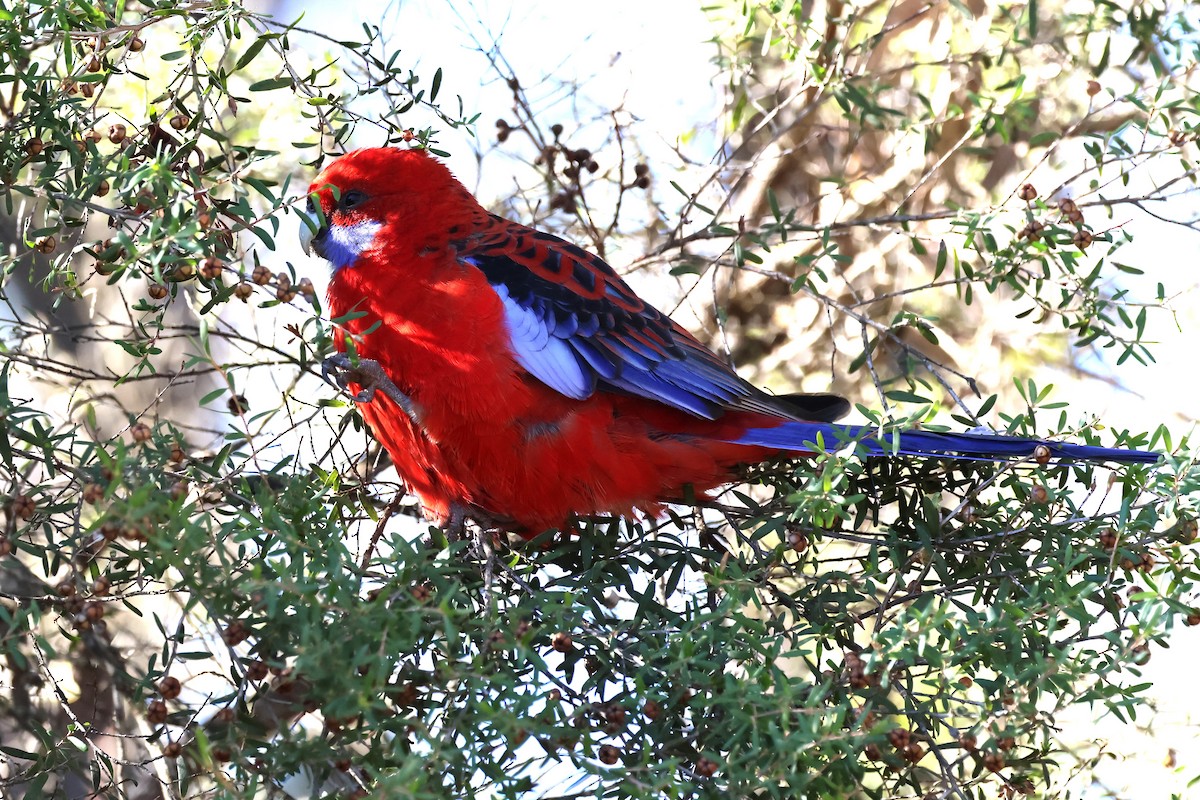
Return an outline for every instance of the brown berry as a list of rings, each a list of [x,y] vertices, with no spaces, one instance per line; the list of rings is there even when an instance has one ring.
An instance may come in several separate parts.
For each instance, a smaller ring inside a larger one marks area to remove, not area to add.
[[[215,762],[222,763],[229,762],[233,756],[231,749],[229,747],[222,745],[212,747],[210,751],[212,757]]]
[[[222,633],[223,641],[229,646],[235,646],[242,643],[249,637],[250,633],[246,627],[241,621],[235,620],[226,627]]]
[[[223,707],[214,715],[214,719],[219,723],[225,725],[231,724],[236,720],[236,712],[231,707]]]
[[[869,760],[878,761],[882,759],[882,754],[879,748],[876,744],[868,744],[864,749],[864,754]]]
[[[260,264],[253,269],[251,280],[258,285],[265,285],[269,283],[273,276],[269,269],[263,265]]]
[[[695,768],[695,772],[702,777],[712,777],[716,772],[718,767],[717,763],[710,759],[706,758],[700,758],[696,763]]]
[[[131,52],[141,52],[144,48],[145,45],[142,39],[135,35],[127,44],[127,49]]]
[[[118,123],[110,126],[108,133],[108,137],[109,141],[115,144],[119,144],[124,141],[127,135],[127,127],[123,124]]]
[[[887,736],[889,743],[895,748],[899,750],[907,747],[911,739],[911,735],[908,730],[901,728],[897,728],[890,731]]]
[[[605,744],[599,748],[598,756],[600,761],[607,765],[615,765],[620,759],[621,751],[613,745]]]
[[[300,279],[297,285],[297,289],[301,295],[308,299],[312,299],[315,295],[315,288],[310,278],[305,277]]]
[[[234,288],[234,293],[237,298],[245,302],[253,295],[253,286],[250,284],[245,282],[241,282]]]
[[[562,632],[557,632],[551,636],[551,646],[556,652],[565,653],[569,653],[574,649],[572,639],[568,633]]]
[[[1048,493],[1044,486],[1039,484],[1033,486],[1030,492],[1031,500],[1037,504],[1045,504],[1048,499]]]
[[[246,675],[248,680],[255,681],[260,681],[266,678],[269,671],[266,663],[260,659],[256,659],[248,664],[246,668]]]
[[[180,464],[186,459],[186,455],[182,447],[179,443],[173,443],[168,457],[170,462],[176,464]]]
[[[1036,199],[1038,195],[1036,188],[1031,183],[1025,183],[1018,189],[1018,197],[1023,201],[1030,202]]]
[[[223,263],[221,259],[215,256],[210,255],[203,260],[200,269],[200,275],[204,278],[210,280],[218,278],[221,274],[223,270]]]
[[[165,676],[159,683],[157,688],[160,695],[166,700],[171,700],[176,698],[180,695],[182,687],[181,682],[176,678],[172,676]]]
[[[90,99],[94,96],[95,90],[95,84],[88,82],[80,85],[79,90],[80,94],[85,98]]]
[[[186,129],[192,120],[186,115],[182,114],[177,114],[172,116],[169,123],[172,128],[178,131]]]
[[[59,596],[66,597],[70,597],[76,593],[76,586],[73,580],[67,579],[56,585],[56,592]]]
[[[1036,462],[1041,465],[1045,465],[1050,461],[1051,455],[1051,451],[1049,447],[1045,445],[1040,444],[1035,447],[1033,455]]]
[[[88,620],[93,623],[98,621],[105,616],[106,611],[104,603],[97,601],[93,601],[86,604],[84,608],[84,612]]]
[[[24,150],[27,155],[33,157],[42,153],[44,149],[44,143],[42,139],[35,136],[27,140],[24,145]]]
[[[48,235],[39,237],[35,240],[34,247],[39,253],[46,254],[52,253],[57,248],[57,241],[54,236]]]
[[[227,407],[230,413],[236,415],[241,415],[246,413],[249,409],[247,398],[241,394],[236,394],[231,396],[227,402]]]
[[[789,527],[786,537],[787,546],[795,552],[803,552],[807,550],[809,546],[809,539],[802,531],[794,527]]]
[[[1118,542],[1118,536],[1112,528],[1102,531],[1098,540],[1101,547],[1106,550],[1113,550],[1116,546]]]
[[[1092,233],[1086,230],[1079,230],[1073,238],[1073,243],[1082,251],[1087,249],[1094,242],[1094,237]]]
[[[990,771],[997,772],[1005,768],[1006,764],[1005,758],[999,753],[993,751],[989,751],[984,755],[983,760],[984,767]]]
[[[102,179],[93,191],[94,196],[103,197],[107,195],[110,191],[110,183],[106,180]]]
[[[163,756],[169,758],[177,758],[183,753],[183,747],[181,743],[177,741],[169,741],[162,749]]]
[[[635,187],[643,190],[649,188],[650,184],[650,179],[646,174],[641,176],[637,177],[634,183]]]
[[[93,505],[97,504],[103,499],[105,492],[104,487],[97,483],[92,482],[85,485],[82,492],[82,498],[84,502]]]
[[[662,709],[659,703],[653,700],[647,700],[643,706],[643,713],[647,719],[654,721],[661,717],[662,713]]]
[[[1086,92],[1089,97],[1093,97],[1101,91],[1101,86],[1099,82],[1095,80],[1088,80],[1086,87]]]
[[[1007,751],[1012,750],[1016,745],[1015,738],[1010,736],[1004,737],[997,740],[997,746],[1000,750]]]
[[[151,700],[147,706],[146,715],[147,720],[153,725],[160,725],[166,722],[169,713],[168,708],[165,702],[159,699]]]
[[[139,422],[134,424],[130,429],[133,440],[137,443],[143,443],[149,440],[152,434],[151,428],[147,424]]]
[[[168,287],[163,284],[155,282],[150,284],[147,289],[147,292],[150,297],[155,300],[161,300],[167,297],[169,293]]]
[[[925,755],[925,751],[922,745],[916,742],[910,742],[904,749],[902,756],[909,762],[915,764],[919,762]]]
[[[91,591],[94,596],[107,596],[111,588],[111,582],[108,578],[101,576],[92,584]]]
[[[415,130],[411,128],[407,128],[402,131],[401,138],[405,143],[413,141],[416,137]]]
[[[34,499],[27,495],[18,493],[11,498],[9,507],[12,514],[20,519],[27,520],[31,519],[34,515],[36,511],[36,503]]]
[[[290,302],[297,296],[297,290],[293,288],[290,283],[290,278],[284,273],[279,273],[277,280],[276,298],[281,302]]]
[[[103,62],[99,57],[94,55],[90,59],[87,66],[87,72],[97,73],[102,71],[103,67]]]
[[[977,738],[975,735],[967,733],[960,736],[958,742],[961,747],[969,752],[974,752],[977,748]]]

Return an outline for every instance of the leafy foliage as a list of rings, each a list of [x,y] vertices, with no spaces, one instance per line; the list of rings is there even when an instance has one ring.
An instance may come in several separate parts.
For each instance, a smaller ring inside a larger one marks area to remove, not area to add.
[[[759,309],[814,303],[830,322],[810,335],[806,371],[837,359],[872,396],[859,410],[874,421],[929,425],[947,395],[958,424],[994,418],[1005,431],[1163,449],[1158,467],[862,461],[845,454],[748,468],[747,484],[710,499],[685,498],[661,521],[580,520],[576,529],[523,544],[489,531],[456,543],[420,525],[349,402],[317,379],[331,332],[315,284],[276,250],[314,166],[361,135],[438,149],[446,131],[474,126],[473,111],[445,104],[453,74],[416,75],[375,28],[349,42],[257,15],[239,4],[61,3],[0,6],[0,163],[5,203],[0,464],[6,504],[0,551],[0,635],[5,659],[0,734],[4,796],[239,797],[287,792],[353,796],[872,797],[1053,795],[1069,762],[1055,717],[1077,703],[1130,720],[1139,713],[1140,667],[1181,622],[1195,625],[1197,475],[1186,447],[1165,428],[1118,432],[1066,408],[1029,378],[972,406],[969,393],[998,383],[946,358],[938,331],[967,339],[985,307],[1012,306],[1032,336],[1062,329],[1076,345],[1109,347],[1124,359],[1151,360],[1145,316],[1168,295],[1138,301],[1114,278],[1156,269],[1115,260],[1127,233],[1092,226],[1117,206],[1156,207],[1191,181],[1196,97],[1182,64],[1194,43],[1188,17],[1106,1],[1084,16],[1036,6],[929,4],[908,18],[835,2],[807,16],[799,3],[734,4],[713,11],[717,62],[729,86],[723,164],[703,169],[649,159],[635,125],[617,114],[570,130],[548,117],[491,49],[514,103],[496,144],[517,159],[520,193],[501,202],[608,252],[655,230],[638,266],[682,297],[712,281],[711,319],[733,355],[765,365],[797,356],[760,334]],[[1053,161],[1080,163],[1075,197],[1034,189],[1031,172]],[[1140,168],[1173,158],[1179,176],[1141,195],[1121,193]],[[940,53],[916,59],[908,43],[945,25]],[[1040,61],[1058,66],[1052,80],[1029,87]]]

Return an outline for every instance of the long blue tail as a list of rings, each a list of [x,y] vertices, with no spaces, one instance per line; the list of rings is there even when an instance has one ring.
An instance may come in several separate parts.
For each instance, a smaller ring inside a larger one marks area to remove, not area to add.
[[[787,421],[775,427],[748,430],[736,439],[737,444],[758,445],[786,450],[813,452],[836,450],[857,439],[858,448],[870,455],[900,455],[942,457],[976,460],[1005,460],[1036,456],[1035,449],[1045,445],[1052,458],[1069,460],[1108,461],[1123,463],[1156,463],[1160,458],[1159,454],[1146,451],[1055,442],[1028,438],[978,433],[953,433],[912,430],[876,436],[863,426]]]

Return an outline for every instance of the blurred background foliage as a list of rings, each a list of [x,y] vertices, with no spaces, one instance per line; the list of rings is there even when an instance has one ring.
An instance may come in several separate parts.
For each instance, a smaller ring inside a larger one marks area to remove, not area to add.
[[[0,543],[0,784],[6,797],[923,797],[1106,796],[1094,770],[1103,753],[1064,717],[1145,718],[1146,662],[1200,616],[1195,589],[1197,479],[1182,423],[1141,414],[1130,371],[1152,363],[1162,322],[1179,320],[1182,283],[1169,241],[1148,258],[1131,239],[1135,212],[1194,235],[1196,11],[1187,4],[1152,2],[737,2],[703,8],[721,107],[707,130],[654,130],[623,104],[591,104],[584,85],[515,69],[503,33],[472,8],[441,11],[471,37],[488,75],[410,62],[401,39],[369,25],[337,36],[282,4],[270,13],[235,2],[148,3],[0,2],[0,178],[2,182],[0,461],[5,525]],[[1159,467],[863,461],[844,455],[748,468],[746,485],[653,521],[580,520],[574,530],[525,545],[492,531],[458,543],[425,526],[348,400],[318,378],[330,342],[319,266],[296,259],[294,207],[322,162],[354,145],[430,146],[459,171],[503,176],[481,199],[502,212],[595,249],[758,382],[782,391],[835,389],[854,398],[866,419],[995,429],[1161,449]],[[504,111],[494,124],[464,100],[478,83]],[[1091,380],[1065,401],[1045,384],[1051,375]],[[1180,763],[1182,787],[1197,765]]]

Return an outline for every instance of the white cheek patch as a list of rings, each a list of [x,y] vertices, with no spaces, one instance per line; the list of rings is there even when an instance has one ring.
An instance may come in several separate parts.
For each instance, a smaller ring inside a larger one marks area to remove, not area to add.
[[[376,221],[364,221],[349,225],[330,225],[323,244],[323,256],[332,264],[334,271],[352,265],[362,253],[373,246],[376,236],[383,224]]]

